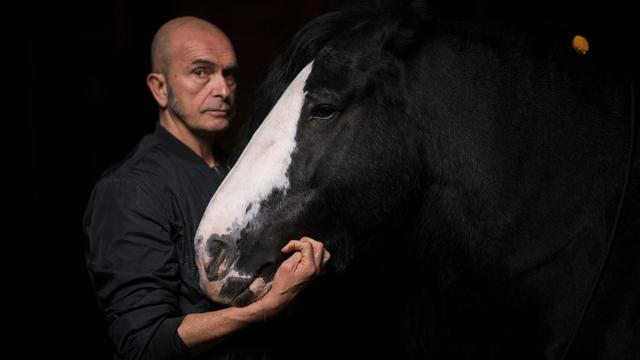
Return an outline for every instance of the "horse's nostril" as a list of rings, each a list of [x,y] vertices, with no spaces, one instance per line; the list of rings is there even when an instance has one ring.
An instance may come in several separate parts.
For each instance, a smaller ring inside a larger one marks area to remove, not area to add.
[[[216,239],[210,239],[207,245],[207,250],[211,261],[206,267],[206,272],[208,280],[211,281],[217,280],[219,277],[219,271],[220,267],[224,264],[227,259],[229,255],[230,250],[228,245],[224,242]]]

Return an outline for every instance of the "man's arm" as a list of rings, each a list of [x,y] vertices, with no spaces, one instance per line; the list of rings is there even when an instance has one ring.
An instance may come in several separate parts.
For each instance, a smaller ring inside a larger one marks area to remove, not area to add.
[[[180,337],[191,353],[197,354],[206,350],[220,341],[239,330],[259,321],[263,321],[278,314],[286,308],[307,283],[321,274],[330,257],[329,253],[320,242],[304,236],[301,240],[292,240],[281,250],[285,253],[294,253],[280,265],[275,275],[271,290],[261,299],[245,307],[232,307],[210,312],[187,315],[179,326],[177,332]]]
[[[105,315],[109,335],[115,351],[121,359],[151,359],[158,360],[182,358],[187,355],[176,337],[176,331],[184,316],[180,314],[178,299],[180,271],[178,254],[170,230],[171,212],[166,205],[172,203],[172,194],[154,182],[152,177],[141,178],[126,173],[126,176],[112,176],[99,181],[91,195],[84,221],[88,242],[86,257],[88,270],[100,306]]]

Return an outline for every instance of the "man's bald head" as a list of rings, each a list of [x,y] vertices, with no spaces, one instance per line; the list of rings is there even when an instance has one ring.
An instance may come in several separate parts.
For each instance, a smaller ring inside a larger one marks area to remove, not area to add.
[[[217,27],[209,22],[199,18],[191,16],[186,16],[173,19],[161,26],[154,36],[151,47],[151,63],[153,72],[166,74],[171,64],[173,50],[194,33],[206,33],[211,36],[213,40],[232,48],[231,42],[225,34]]]

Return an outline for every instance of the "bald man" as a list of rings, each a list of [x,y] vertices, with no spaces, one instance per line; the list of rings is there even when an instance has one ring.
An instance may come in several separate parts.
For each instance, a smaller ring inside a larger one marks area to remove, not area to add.
[[[237,61],[232,43],[220,29],[208,22],[194,17],[181,17],[167,22],[156,33],[151,46],[152,71],[147,77],[147,84],[159,107],[159,120],[153,133],[144,137],[129,156],[102,176],[93,189],[84,217],[85,232],[88,238],[87,265],[100,307],[104,312],[117,359],[177,359],[196,354],[208,359],[247,358],[270,359],[269,342],[268,319],[281,313],[308,282],[318,276],[330,256],[320,243],[308,237],[292,241],[283,251],[297,254],[285,261],[276,273],[271,291],[258,301],[241,308],[218,306],[205,298],[199,288],[193,248],[194,234],[207,204],[228,170],[223,157],[215,150],[216,135],[227,128],[234,114]]]

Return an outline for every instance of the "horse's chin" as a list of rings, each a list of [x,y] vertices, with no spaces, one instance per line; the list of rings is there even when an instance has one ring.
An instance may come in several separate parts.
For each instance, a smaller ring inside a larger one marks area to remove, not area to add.
[[[269,291],[271,287],[271,283],[265,283],[263,278],[256,278],[249,287],[234,297],[230,303],[232,306],[239,307],[243,307],[248,305],[260,299]]]
[[[230,305],[232,302],[233,298],[229,298],[227,297],[221,296],[221,289],[224,284],[224,280],[208,281],[201,278],[200,285],[201,288],[208,298],[215,302],[219,304]]]
[[[254,295],[254,301],[261,299],[271,289],[272,283],[271,281],[267,281],[262,277],[257,277],[252,283],[249,287],[249,289]]]
[[[271,281],[267,281],[262,277],[256,277],[251,282],[247,281],[247,286],[238,287],[236,282],[235,288],[239,288],[242,290],[230,292],[228,284],[235,279],[229,277],[213,281],[201,280],[201,287],[208,298],[217,303],[239,307],[244,307],[262,298],[271,288]]]

